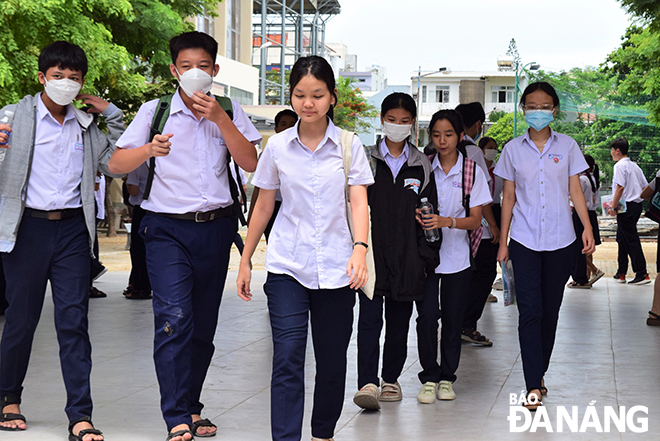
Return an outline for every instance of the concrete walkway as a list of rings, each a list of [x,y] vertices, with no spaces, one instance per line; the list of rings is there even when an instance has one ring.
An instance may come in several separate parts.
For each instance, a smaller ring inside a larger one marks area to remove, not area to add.
[[[414,331],[410,334],[408,360],[400,380],[405,398],[400,403],[384,403],[381,412],[363,412],[351,402],[356,386],[356,332],[350,346],[346,399],[335,437],[336,441],[373,440],[543,440],[550,439],[601,440],[660,440],[660,394],[656,389],[660,379],[660,327],[645,326],[646,312],[651,306],[652,286],[625,286],[603,278],[590,290],[566,290],[554,355],[545,381],[550,392],[544,401],[553,434],[541,428],[536,432],[511,433],[508,418],[511,411],[510,394],[519,394],[524,387],[517,335],[517,310],[500,302],[487,304],[479,329],[495,343],[489,348],[464,344],[455,390],[457,400],[426,405],[416,403],[419,368]],[[90,331],[93,347],[93,374],[94,422],[110,441],[162,441],[167,433],[159,409],[159,394],[152,359],[153,320],[150,301],[127,300],[121,295],[129,275],[124,272],[108,272],[95,285],[109,294],[108,298],[90,300]],[[248,304],[236,297],[235,271],[229,273],[215,342],[216,350],[202,398],[206,406],[203,416],[212,419],[219,426],[218,440],[270,440],[269,414],[270,376],[272,350],[266,300],[261,291],[266,272],[257,270],[253,275],[254,300]],[[66,440],[65,396],[58,359],[58,348],[52,319],[53,305],[48,297],[35,340],[21,408],[28,420],[29,430],[22,433],[0,432],[0,441]],[[633,433],[629,424],[621,434],[613,424],[610,433],[598,433],[594,426],[604,426],[604,414],[609,406],[626,406],[627,410],[636,405],[648,406],[648,416],[638,411],[628,422],[642,428],[644,418],[648,418],[648,432]],[[571,406],[577,406],[577,427],[590,420],[588,408],[592,401],[600,422],[582,433],[572,433],[564,423],[563,433],[558,433],[557,414],[563,405],[571,414]],[[306,414],[304,420],[303,441],[311,438],[309,425],[314,374],[313,350],[308,346]]]

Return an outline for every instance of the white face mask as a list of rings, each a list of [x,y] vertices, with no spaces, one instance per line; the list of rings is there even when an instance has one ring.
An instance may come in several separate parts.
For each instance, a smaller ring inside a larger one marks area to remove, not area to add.
[[[193,68],[181,74],[175,69],[179,76],[179,83],[184,92],[190,97],[196,92],[200,92],[206,95],[211,89],[213,81],[213,77],[199,68]]]
[[[45,80],[44,89],[48,97],[55,103],[61,106],[66,106],[72,102],[78,94],[82,86],[80,83],[69,79],[55,79],[51,80]]]
[[[498,151],[497,149],[485,149],[484,151],[484,155],[485,159],[489,161],[493,161],[496,158]]]
[[[395,124],[383,121],[383,134],[389,139],[394,142],[402,142],[411,134],[412,124],[405,125],[399,124]]]

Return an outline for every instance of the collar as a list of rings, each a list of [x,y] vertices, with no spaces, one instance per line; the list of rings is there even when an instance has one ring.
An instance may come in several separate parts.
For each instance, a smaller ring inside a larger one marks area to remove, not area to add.
[[[446,176],[448,177],[453,175],[462,173],[463,155],[458,151],[458,157],[456,162],[449,172]],[[436,154],[432,163],[432,168],[435,172],[436,169],[445,176],[444,170],[443,170],[439,160],[439,154]]]
[[[463,140],[471,143],[472,144],[477,145],[474,139],[469,136],[470,135],[464,134],[464,138]]]
[[[328,125],[323,140],[318,144],[317,150],[324,145],[329,138],[337,147],[341,142],[340,137],[340,133],[337,129],[332,120],[327,116]],[[292,141],[297,139],[300,145],[304,145],[300,139],[299,134],[299,130],[300,118],[293,127],[281,133],[286,136],[286,145],[290,144]]]
[[[178,112],[182,112],[196,119],[198,119],[194,115],[192,111],[186,106],[181,97],[180,93],[186,93],[181,91],[180,87],[178,87],[172,98],[170,110],[170,115]]]
[[[535,144],[531,139],[529,135],[529,130],[528,130],[521,136],[522,140],[522,143],[526,143],[531,147],[538,151],[538,150]],[[546,147],[544,148],[543,153],[544,155],[547,151],[547,147],[549,147],[550,141],[556,141],[558,137],[558,134],[554,130],[550,129],[551,133],[546,143]]]
[[[37,117],[40,119],[44,119],[47,115],[56,120],[45,105],[41,97],[42,92],[37,94]],[[74,110],[76,108],[70,104],[65,106],[66,110],[66,114],[64,120],[65,121],[76,118],[77,116]],[[81,114],[88,115],[84,113],[86,112],[79,111]],[[89,117],[93,119],[93,118],[90,114]]]
[[[394,158],[392,154],[390,152],[386,144],[385,138],[383,138],[380,144],[379,149],[382,156],[384,158],[387,156],[389,156],[393,159],[397,160],[403,156],[403,160],[407,161],[409,157],[409,146],[408,142],[405,142],[404,145],[402,152],[399,158]]]
[[[622,158],[617,162],[631,161],[629,157],[627,156]]]

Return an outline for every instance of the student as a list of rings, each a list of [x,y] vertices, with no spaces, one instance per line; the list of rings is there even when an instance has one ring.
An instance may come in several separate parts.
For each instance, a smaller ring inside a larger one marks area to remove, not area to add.
[[[599,173],[599,169],[592,156],[588,155],[583,155],[589,167],[589,169],[579,174],[580,180],[581,188],[584,195],[596,246],[601,244],[596,209],[598,206],[598,191],[600,187]],[[567,285],[569,288],[590,289],[594,283],[604,275],[604,272],[595,267],[593,263],[593,255],[586,255],[582,253],[579,247],[575,247],[575,262],[572,274],[573,281]],[[576,210],[573,210],[573,221],[576,237],[581,237],[583,229],[581,221]],[[593,275],[588,275],[591,270]]]
[[[368,198],[371,211],[372,239],[376,276],[374,297],[370,300],[364,293],[359,293],[360,311],[358,325],[358,390],[353,401],[359,406],[366,409],[380,409],[379,401],[401,401],[402,394],[398,379],[403,369],[407,355],[408,330],[415,300],[418,306],[423,298],[426,273],[432,273],[439,263],[439,241],[432,243],[427,242],[424,232],[416,220],[416,209],[424,197],[437,208],[437,193],[430,163],[425,155],[408,142],[416,116],[416,106],[412,97],[404,93],[392,93],[383,100],[381,108],[381,121],[385,137],[366,151],[376,164],[375,184],[368,187]],[[378,377],[380,335],[383,324],[383,302],[385,306],[386,335],[383,352],[382,384]],[[424,342],[420,342],[420,358],[425,356]],[[432,343],[437,346],[437,339]]]
[[[432,404],[437,397],[441,400],[454,400],[456,395],[452,387],[457,378],[455,374],[459,364],[461,347],[461,327],[470,284],[472,251],[467,230],[477,230],[481,226],[482,206],[492,201],[485,176],[476,163],[463,155],[458,148],[464,137],[463,121],[457,111],[451,110],[441,110],[433,115],[429,127],[430,135],[437,152],[432,161],[438,201],[438,214],[427,216],[422,220],[426,229],[442,228],[442,244],[439,252],[440,264],[434,271],[426,276],[424,298],[419,306],[418,327],[418,345],[424,344],[424,349],[420,349],[420,363],[423,369],[418,376],[423,385],[417,396],[419,403]],[[437,363],[437,337],[440,308],[442,312],[442,324],[440,350],[442,363]],[[469,198],[463,198],[463,185],[473,185]],[[464,205],[469,199],[469,216]],[[440,293],[440,306],[437,302]]]
[[[342,410],[346,378],[347,350],[352,330],[355,291],[366,283],[368,276],[366,261],[368,226],[367,186],[374,182],[363,147],[357,137],[352,138],[352,162],[346,183],[340,130],[332,122],[332,110],[337,101],[333,70],[326,60],[317,56],[301,57],[292,68],[290,76],[290,92],[292,106],[300,118],[296,126],[270,138],[257,167],[252,181],[261,191],[250,222],[237,280],[238,295],[244,300],[250,301],[250,260],[272,214],[277,188],[282,192],[282,206],[273,228],[266,256],[267,279],[264,288],[268,300],[273,342],[273,369],[271,385],[271,427],[273,440],[301,440],[305,392],[304,376],[308,321],[311,325],[316,371],[311,427],[313,440],[331,440]],[[349,188],[354,231],[352,241],[346,216],[345,199],[346,184]]]
[[[660,282],[659,284],[657,275],[654,284],[654,291],[651,310],[648,312],[648,316],[645,323],[649,326],[660,326]],[[660,169],[656,174],[656,176],[642,192],[641,197],[649,202],[654,194],[660,179]],[[660,229],[658,235],[656,262],[656,271],[660,274]]]
[[[595,248],[592,230],[578,174],[589,168],[576,142],[570,137],[552,131],[549,126],[559,108],[559,98],[551,85],[545,82],[537,82],[529,85],[524,91],[520,102],[527,122],[530,126],[529,131],[506,144],[493,173],[504,179],[500,242],[497,260],[504,263],[510,258],[513,265],[519,314],[519,337],[527,395],[527,409],[534,410],[541,404],[541,395],[547,393],[543,377],[548,368],[555,339],[558,316],[565,286],[571,271],[574,259],[574,246],[583,245],[582,254],[592,254]],[[584,228],[581,240],[577,243],[571,219],[569,194]],[[511,227],[511,243],[507,242]]]
[[[611,216],[617,216],[618,269],[613,279],[621,283],[626,283],[626,275],[628,267],[628,255],[636,277],[627,283],[635,285],[641,285],[650,283],[650,277],[646,268],[646,262],[637,230],[637,224],[642,212],[642,203],[641,193],[648,183],[640,167],[628,158],[629,145],[627,140],[620,138],[611,143],[611,156],[616,163],[614,166],[612,187],[614,191],[612,207],[617,207],[620,201],[626,201],[626,211],[618,214],[617,209],[610,209],[607,213]]]
[[[130,172],[151,158],[156,157],[152,191],[140,205],[146,212],[140,226],[140,233],[145,241],[149,278],[152,286],[155,323],[154,360],[161,393],[161,409],[172,441],[188,441],[194,436],[211,436],[218,428],[207,419],[200,419],[203,405],[200,401],[201,391],[214,351],[213,341],[218,319],[219,308],[228,267],[231,243],[237,231],[231,221],[235,185],[228,170],[229,153],[239,166],[249,171],[255,170],[257,156],[254,144],[260,141],[259,134],[236,101],[231,101],[233,120],[209,91],[219,67],[215,62],[218,43],[206,33],[188,32],[170,39],[172,62],[170,69],[181,85],[172,97],[170,114],[165,122],[162,134],[151,135],[150,129],[159,100],[153,100],[142,105],[130,126],[117,143],[118,147],[110,162],[110,169],[119,172]]]
[[[294,126],[298,120],[298,117],[296,113],[289,109],[284,109],[277,114],[275,118],[275,125],[274,130],[276,134]],[[280,190],[277,190],[275,205],[273,213],[264,232],[267,243],[282,202]],[[260,188],[256,187],[253,189],[247,221],[249,222],[259,194]]]
[[[145,242],[139,233],[142,221],[146,213],[140,205],[142,201],[148,177],[148,164],[145,162],[136,169],[129,173],[126,181],[126,185],[129,195],[129,203],[133,206],[130,253],[131,261],[131,269],[128,287],[124,290],[123,295],[128,299],[152,299],[152,290],[147,267]]]
[[[9,111],[15,112],[12,125],[0,124],[0,129],[12,132],[4,160],[0,165],[0,198],[3,204],[0,214],[0,257],[6,278],[8,307],[0,347],[0,430],[26,430],[26,421],[19,408],[35,330],[40,318],[47,284],[49,280],[55,307],[54,321],[60,347],[60,360],[67,397],[66,412],[69,422],[70,440],[98,441],[103,439],[102,433],[92,427],[92,403],[90,390],[91,348],[88,332],[88,312],[91,252],[95,236],[94,181],[97,170],[110,174],[107,164],[119,136],[123,130],[122,113],[116,106],[90,94],[79,94],[88,68],[86,55],[80,47],[63,41],[58,41],[41,50],[38,62],[38,79],[45,91],[0,109],[0,119]],[[93,116],[71,105],[74,98],[92,106],[91,112],[103,113],[110,135],[104,135],[93,122]],[[0,132],[0,143],[7,143],[8,135]]]

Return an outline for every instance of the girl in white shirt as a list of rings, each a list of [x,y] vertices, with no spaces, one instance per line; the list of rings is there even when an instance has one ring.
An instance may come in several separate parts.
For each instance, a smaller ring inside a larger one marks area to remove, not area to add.
[[[492,201],[484,173],[472,160],[465,160],[458,147],[464,136],[463,122],[456,110],[442,110],[433,115],[429,127],[431,138],[437,153],[433,158],[432,165],[438,196],[437,214],[426,216],[420,221],[426,229],[442,228],[442,242],[439,254],[440,264],[433,273],[427,274],[424,297],[418,308],[418,344],[420,348],[420,362],[423,370],[417,375],[423,384],[417,398],[420,403],[431,404],[437,397],[441,400],[452,400],[456,397],[452,385],[456,378],[455,372],[460,361],[462,319],[467,300],[471,274],[471,250],[467,230],[479,229],[481,224],[482,206]],[[469,217],[464,207],[463,188],[463,174],[465,166],[474,171],[474,179],[469,201]],[[437,364],[437,336],[440,311],[438,300],[439,293],[442,312],[441,351],[441,364]],[[439,289],[440,278],[442,283]]]
[[[548,368],[555,338],[558,316],[565,284],[568,280],[574,261],[574,246],[582,245],[582,254],[592,254],[595,248],[593,234],[578,174],[587,169],[587,164],[577,144],[572,138],[552,131],[549,125],[559,108],[559,98],[550,84],[543,82],[531,83],[525,90],[520,102],[530,129],[525,134],[507,143],[493,172],[504,179],[500,243],[497,261],[506,262],[510,257],[513,263],[519,318],[519,336],[525,381],[528,393],[526,407],[533,411],[541,404],[541,395],[547,393],[543,377]],[[569,202],[569,194],[584,228],[581,244],[577,245]],[[511,227],[511,241],[508,245],[509,227]]]
[[[346,371],[346,354],[352,330],[355,290],[365,285],[368,275],[365,258],[367,250],[368,215],[366,186],[374,182],[362,145],[357,137],[353,138],[351,167],[348,176],[355,242],[351,240],[345,209],[345,177],[340,139],[341,130],[332,123],[332,108],[337,101],[333,69],[322,57],[302,57],[295,63],[290,76],[291,104],[300,118],[295,126],[271,137],[259,161],[252,183],[261,190],[250,223],[237,279],[238,295],[245,300],[250,300],[250,260],[272,214],[277,190],[281,190],[282,204],[271,233],[266,259],[267,279],[264,288],[268,301],[274,347],[271,392],[271,427],[273,440],[301,439],[305,392],[304,373],[308,322],[311,321],[312,337],[316,362],[316,379],[311,427],[314,441],[331,439],[343,406]]]
[[[600,187],[599,172],[599,168],[591,155],[583,155],[590,168],[579,175],[580,183],[584,195],[596,246],[601,244],[596,209],[599,205],[598,191]],[[593,255],[583,255],[579,247],[575,247],[576,252],[575,263],[572,274],[573,281],[567,285],[570,288],[591,288],[593,284],[603,276],[604,272],[597,268],[593,263]],[[581,237],[583,229],[582,224],[577,211],[573,210],[573,220],[576,236]]]

